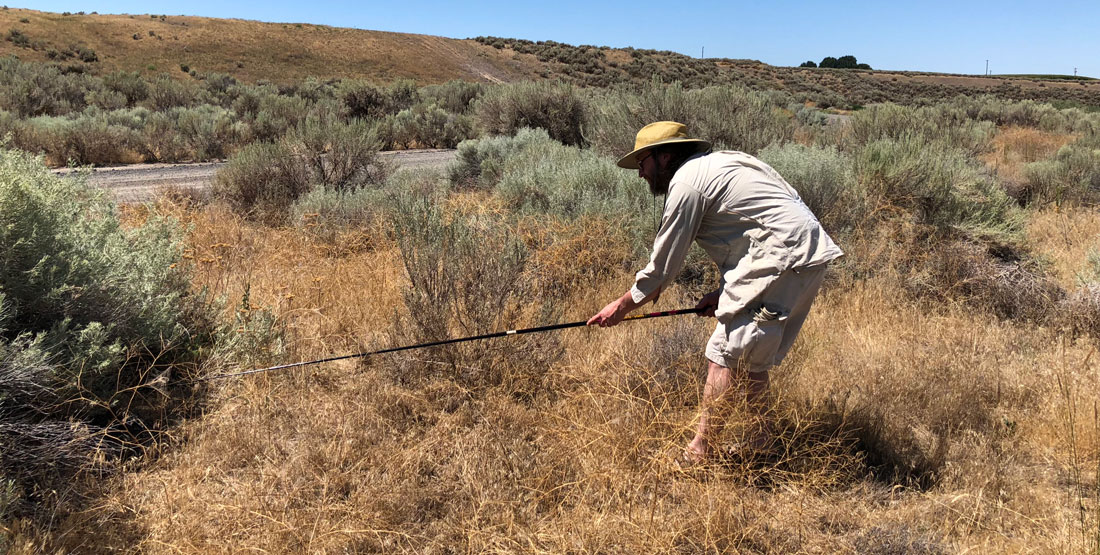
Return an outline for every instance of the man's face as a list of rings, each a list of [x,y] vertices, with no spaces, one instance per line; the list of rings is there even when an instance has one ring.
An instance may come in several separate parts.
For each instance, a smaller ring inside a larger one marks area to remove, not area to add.
[[[653,150],[649,150],[637,156],[639,176],[647,181],[651,193],[655,195],[666,194],[675,171],[670,165],[671,155]]]

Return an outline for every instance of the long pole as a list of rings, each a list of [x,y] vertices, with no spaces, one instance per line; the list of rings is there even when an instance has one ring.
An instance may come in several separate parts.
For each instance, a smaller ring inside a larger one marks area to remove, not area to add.
[[[368,352],[337,356],[321,359],[281,365],[239,372],[222,374],[211,376],[204,380],[213,380],[281,370],[315,364],[415,349],[515,335],[548,331],[586,326],[587,320],[521,329],[517,329],[480,335],[391,348]],[[629,321],[689,314],[698,314],[703,309],[695,308],[649,313],[626,317],[623,321]]]

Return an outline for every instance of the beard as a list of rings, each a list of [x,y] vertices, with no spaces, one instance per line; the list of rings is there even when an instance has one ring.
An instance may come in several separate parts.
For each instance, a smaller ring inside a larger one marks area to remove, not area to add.
[[[654,196],[667,194],[671,181],[677,168],[671,167],[671,165],[662,165],[657,168],[653,181],[649,183],[649,189]]]

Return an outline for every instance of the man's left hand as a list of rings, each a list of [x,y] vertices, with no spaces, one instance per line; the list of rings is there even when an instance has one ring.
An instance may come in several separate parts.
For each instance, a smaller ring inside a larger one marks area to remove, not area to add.
[[[715,316],[715,312],[717,307],[722,289],[720,288],[703,296],[694,308],[701,309],[700,316],[704,316],[711,317]]]

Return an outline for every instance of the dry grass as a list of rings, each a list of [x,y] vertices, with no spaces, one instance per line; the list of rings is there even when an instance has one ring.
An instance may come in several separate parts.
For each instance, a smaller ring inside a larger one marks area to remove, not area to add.
[[[103,73],[120,70],[156,75],[162,72],[185,79],[181,64],[200,73],[219,71],[250,83],[262,79],[280,83],[299,82],[307,77],[330,78],[352,77],[386,81],[409,77],[423,84],[444,82],[453,79],[488,82],[508,81],[536,77],[537,68],[531,55],[517,59],[475,42],[431,36],[290,23],[268,23],[259,21],[182,16],[118,15],[100,14],[70,15],[21,9],[0,10],[0,29],[16,28],[43,47],[37,50],[19,48],[10,42],[0,42],[0,56],[15,54],[27,61],[47,61],[46,48],[65,49],[71,44],[82,44],[96,51],[100,60],[91,65]]]
[[[180,428],[178,449],[116,478],[100,504],[72,518],[49,543],[66,550],[117,549],[151,552],[845,552],[849,553],[1078,552],[1096,549],[1100,387],[1094,344],[1061,337],[1055,331],[998,321],[962,308],[928,308],[910,301],[887,279],[830,288],[822,295],[795,349],[774,376],[781,439],[772,459],[753,462],[728,460],[685,473],[673,461],[693,425],[704,367],[700,350],[712,324],[690,317],[558,333],[564,355],[545,367],[513,367],[511,378],[494,384],[466,387],[443,353],[432,351],[314,367],[217,383],[207,415]],[[273,310],[290,340],[290,358],[301,359],[389,344],[395,319],[405,319],[400,292],[405,280],[393,245],[372,229],[368,248],[333,249],[296,230],[259,228],[214,206],[186,210],[164,206],[195,225],[189,247],[199,270],[196,282],[237,300],[248,283],[253,302]],[[614,272],[566,297],[563,320],[583,319],[625,288],[630,274]],[[684,306],[691,301],[670,290],[661,307]],[[579,240],[546,255],[580,256]],[[1076,214],[1072,220],[1085,227],[1099,225],[1094,214]],[[741,422],[735,412],[725,433],[734,442]],[[1040,213],[1036,226],[1055,217]]]
[[[1051,158],[1060,148],[1076,139],[1075,135],[1049,132],[1029,127],[1008,126],[998,130],[993,140],[993,150],[982,156],[983,161],[994,170],[1001,179],[1009,183],[1020,184],[1025,181],[1022,173],[1024,165]]]
[[[1032,247],[1049,265],[1050,272],[1062,286],[1070,290],[1079,288],[1081,276],[1087,276],[1087,260],[1090,252],[1100,251],[1100,220],[1097,216],[1095,207],[1068,207],[1060,209],[1054,209],[1035,213],[1031,219],[1028,228],[1028,242]]]

